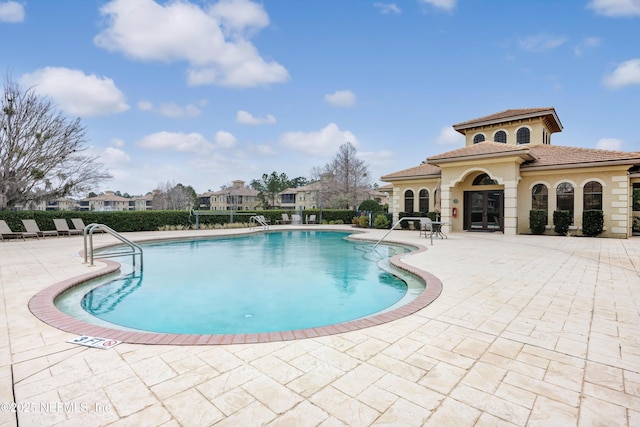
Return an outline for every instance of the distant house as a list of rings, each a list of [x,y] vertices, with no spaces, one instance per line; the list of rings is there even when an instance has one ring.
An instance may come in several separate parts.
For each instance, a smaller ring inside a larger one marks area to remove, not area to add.
[[[77,210],[79,206],[77,201],[70,198],[62,197],[46,201],[44,200],[38,202],[30,201],[23,203],[18,204],[13,207],[14,210],[31,210],[48,211],[71,210]]]
[[[198,196],[201,210],[255,210],[259,209],[260,202],[258,196],[258,191],[245,186],[245,181],[239,180],[234,180],[231,187],[225,188],[215,192],[207,192]]]
[[[547,210],[547,228],[552,234],[554,210],[566,210],[570,212],[572,233],[580,234],[582,230],[582,213],[586,210],[602,210],[604,214],[604,231],[601,236],[626,238],[632,235],[633,216],[640,216],[640,212],[633,212],[633,193],[640,191],[640,152],[626,152],[551,145],[551,136],[563,128],[554,108],[530,108],[509,110],[453,125],[454,129],[465,136],[465,147],[428,157],[425,164],[385,175],[380,179],[393,185],[390,207],[396,221],[401,212],[409,213],[435,211],[441,212],[442,219],[454,231],[498,231],[511,235],[530,232],[529,215],[531,209]]]
[[[135,196],[129,199],[129,210],[141,211],[148,210],[153,210],[153,194],[150,193],[143,196]]]
[[[283,191],[279,195],[281,209],[297,210],[316,209],[320,208],[320,198],[323,197],[323,204],[326,204],[332,193],[332,183],[326,180],[323,182],[319,181],[303,186],[295,188],[289,188]],[[370,199],[375,200],[382,205],[388,203],[388,193],[370,188],[363,188],[358,191],[360,198],[358,204],[365,200]]]
[[[50,211],[67,210],[77,210],[79,206],[77,201],[73,199],[67,198],[60,198],[46,202],[42,202],[45,205],[44,210]]]
[[[319,181],[314,183],[294,188],[289,188],[279,193],[279,208],[286,210],[294,210],[315,209],[319,208],[320,202],[320,193],[322,186],[321,182]]]
[[[82,199],[79,203],[80,210],[87,211],[129,211],[129,203],[131,199],[116,195],[113,191],[105,191],[105,193],[101,195]]]

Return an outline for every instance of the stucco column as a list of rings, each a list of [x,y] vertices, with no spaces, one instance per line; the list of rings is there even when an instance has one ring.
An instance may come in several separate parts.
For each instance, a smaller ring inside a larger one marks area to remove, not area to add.
[[[440,217],[441,221],[447,224],[442,226],[443,232],[448,232],[453,231],[453,219],[451,215],[451,205],[452,207],[451,198],[450,187],[445,185],[441,184],[440,193],[440,202],[441,208]]]
[[[518,204],[517,195],[517,189],[518,181],[504,181],[504,216],[503,220],[504,228],[504,235],[516,235],[518,231],[517,226],[518,221],[517,214],[517,208]]]
[[[611,209],[611,233],[623,235],[629,238],[629,206],[632,196],[629,192],[632,187],[630,186],[628,176],[612,176],[612,183],[613,183],[611,192],[612,196]]]

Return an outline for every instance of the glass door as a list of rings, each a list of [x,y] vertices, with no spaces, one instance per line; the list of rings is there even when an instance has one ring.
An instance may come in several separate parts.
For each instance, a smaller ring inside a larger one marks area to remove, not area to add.
[[[475,231],[503,231],[503,191],[499,190],[491,190],[489,191],[479,191],[465,192],[465,214],[464,223],[466,230]]]
[[[498,231],[503,229],[502,224],[502,218],[503,214],[502,205],[503,191],[488,191],[487,194],[487,206],[486,204],[487,220],[486,229]]]
[[[484,208],[485,204],[484,196],[484,192],[470,192],[470,206],[469,213],[470,217],[469,228],[471,230],[481,230],[485,229],[485,212]]]

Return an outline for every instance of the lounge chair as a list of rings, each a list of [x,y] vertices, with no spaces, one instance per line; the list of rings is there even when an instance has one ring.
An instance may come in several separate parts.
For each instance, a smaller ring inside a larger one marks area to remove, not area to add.
[[[81,231],[81,233],[84,233],[84,228],[85,230],[86,226],[82,218],[71,218],[71,221],[75,229]],[[100,230],[96,232],[102,232],[102,230]]]
[[[434,229],[432,221],[430,218],[421,218],[420,221],[420,236],[429,237],[434,231]]]
[[[80,234],[84,234],[84,229],[85,231],[86,226],[82,218],[71,218],[71,221],[73,225],[75,230],[80,230]],[[93,231],[95,232],[93,233],[104,233],[105,231],[101,229],[97,229]]]
[[[271,220],[267,218],[263,215],[260,215],[261,220],[265,223],[268,224],[272,223],[271,222]]]
[[[4,240],[4,238],[22,238],[23,240],[27,237],[34,237],[38,238],[37,233],[25,232],[16,232],[12,231],[8,225],[5,220],[0,220],[0,240]]]
[[[281,222],[283,224],[291,224],[291,219],[287,213],[282,213],[281,216],[282,217]]]
[[[302,224],[302,220],[301,215],[296,214],[292,214],[294,215],[291,215],[291,223],[294,224]]]
[[[316,219],[316,215],[308,215],[306,219],[307,224],[315,224],[317,223]]]
[[[74,229],[70,229],[66,220],[66,219],[61,218],[53,219],[55,227],[59,235],[67,235],[67,236],[83,234],[83,230]]]
[[[49,230],[41,231],[35,220],[29,219],[23,219],[22,221],[25,228],[27,232],[32,233],[36,233],[36,235],[40,237],[55,236],[57,237],[60,234],[54,230]]]

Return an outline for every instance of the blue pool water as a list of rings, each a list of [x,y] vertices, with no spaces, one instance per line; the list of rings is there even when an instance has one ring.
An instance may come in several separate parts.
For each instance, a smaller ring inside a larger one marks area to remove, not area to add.
[[[407,294],[407,283],[378,266],[388,264],[388,258],[398,253],[409,252],[405,247],[381,245],[371,252],[372,244],[347,240],[348,232],[302,231],[272,232],[235,237],[154,243],[144,245],[144,270],[108,279],[85,294],[81,301],[84,310],[105,321],[128,328],[155,332],[189,334],[229,334],[269,332],[302,329],[329,325],[364,317],[381,311],[395,304]]]

